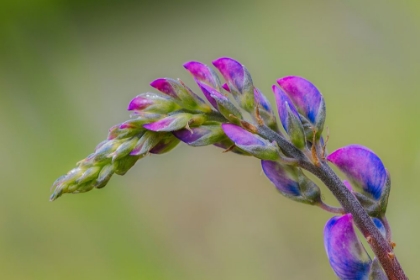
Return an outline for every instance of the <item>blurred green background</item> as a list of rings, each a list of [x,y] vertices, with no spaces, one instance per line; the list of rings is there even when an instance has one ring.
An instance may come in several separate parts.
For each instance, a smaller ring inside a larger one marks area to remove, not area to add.
[[[396,253],[408,275],[413,279],[420,274],[418,262],[419,235],[420,115],[420,3],[416,1],[341,1],[337,0],[305,1],[104,1],[2,0],[0,6],[0,179],[0,272],[3,279],[335,279],[324,252],[322,230],[330,215],[312,207],[298,204],[283,198],[262,174],[258,160],[226,154],[215,148],[192,148],[182,145],[168,155],[152,156],[142,160],[124,177],[115,176],[105,189],[81,195],[66,195],[53,203],[48,202],[49,187],[56,178],[71,169],[77,161],[87,156],[106,135],[109,127],[128,118],[126,106],[134,95],[150,90],[149,82],[158,77],[179,77],[196,89],[195,84],[181,65],[190,59],[208,63],[221,56],[231,56],[245,64],[252,74],[255,84],[273,100],[269,89],[278,77],[294,74],[308,78],[322,91],[326,100],[330,135],[329,151],[351,143],[365,144],[378,154],[391,172],[393,185],[388,214],[397,246]],[[324,189],[325,198],[334,204],[328,191]]]

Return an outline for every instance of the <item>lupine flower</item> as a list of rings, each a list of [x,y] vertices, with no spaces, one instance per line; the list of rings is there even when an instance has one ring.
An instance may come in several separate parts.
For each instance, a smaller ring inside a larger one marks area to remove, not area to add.
[[[260,116],[264,121],[265,124],[272,129],[278,132],[279,131],[277,125],[276,118],[272,110],[271,105],[267,98],[258,88],[254,88],[254,92],[255,104],[259,106],[259,108],[258,106]]]
[[[213,65],[219,70],[226,82],[232,94],[240,106],[245,110],[252,113],[255,109],[254,102],[254,88],[251,76],[246,68],[242,64],[235,60],[227,57],[223,57],[213,61]]]
[[[324,243],[326,252],[331,266],[340,280],[385,280],[387,279],[382,269],[376,260],[372,261],[362,244],[359,240],[353,226],[353,219],[351,214],[347,214],[339,217],[334,217],[329,220],[325,226],[324,231]],[[373,220],[376,226],[378,226],[382,233],[383,224],[378,219],[374,218]]]
[[[277,146],[257,135],[247,131],[240,127],[232,124],[222,124],[222,128],[226,135],[234,142],[236,146],[245,151],[258,158],[262,159],[271,160],[275,160],[279,158],[279,151]]]
[[[292,102],[282,89],[275,85],[271,88],[273,89],[281,122],[290,139],[295,146],[299,148],[303,148],[306,143],[306,139],[303,125],[300,116]]]
[[[324,239],[325,249],[331,266],[338,277],[342,280],[347,280],[354,279],[361,280],[368,279],[371,265],[371,260],[362,244],[360,242],[355,232],[353,227],[351,214],[347,214],[343,216],[331,218],[327,223],[324,230]]]
[[[203,83],[199,82],[197,82],[197,83],[201,89],[209,99],[210,100],[215,103],[215,108],[228,120],[234,123],[238,123],[239,120],[243,118],[241,113],[229,99],[213,88]]]
[[[184,64],[184,67],[191,73],[195,80],[201,88],[200,84],[204,84],[210,87],[219,92],[223,91],[222,90],[221,85],[219,78],[213,69],[204,64],[200,62],[195,61],[191,61]],[[204,95],[207,99],[213,106],[213,107],[217,109],[217,104],[214,99],[210,95],[208,90],[202,90]]]
[[[380,198],[386,186],[387,178],[387,172],[380,158],[370,150],[362,146],[356,145],[351,145],[339,149],[330,154],[326,159],[334,164],[344,173],[345,173],[352,183],[361,188],[367,193],[369,193],[373,198],[378,199]]]
[[[181,107],[177,104],[175,100],[168,95],[157,93],[151,93],[143,93],[139,95],[132,99],[128,106],[128,111],[133,111],[138,114],[150,113],[153,114],[167,114],[174,111],[181,109]]]
[[[309,123],[311,128],[313,127],[316,131],[317,138],[319,138],[323,130],[326,114],[325,106],[325,102],[322,95],[319,91],[312,83],[305,79],[300,77],[294,76],[288,76],[277,80],[277,81],[280,86],[288,96],[293,103],[296,108],[299,112]],[[308,139],[313,139],[311,138],[307,135]],[[310,129],[307,133],[311,133]]]
[[[320,191],[319,187],[307,178],[302,172],[299,168],[293,166],[282,164],[278,162],[274,161],[263,160],[261,161],[263,172],[274,185],[280,193],[289,198],[297,201],[309,204],[315,204],[320,202]]]
[[[210,112],[211,110],[210,106],[206,104],[203,100],[183,84],[180,82],[172,79],[166,78],[161,78],[153,81],[150,85],[156,89],[168,95],[177,100],[179,105],[184,108],[194,110],[199,110],[205,112]]]
[[[207,124],[199,126],[201,127],[196,127],[188,129],[183,129],[172,132],[176,137],[185,143],[191,146],[202,146],[211,145],[221,141],[227,138],[222,128],[220,123],[211,123]]]

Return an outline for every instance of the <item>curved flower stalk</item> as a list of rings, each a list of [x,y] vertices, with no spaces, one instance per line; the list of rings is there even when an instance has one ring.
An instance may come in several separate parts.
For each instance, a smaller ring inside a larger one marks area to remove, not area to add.
[[[261,160],[263,172],[279,192],[285,197],[305,204],[317,206],[326,211],[340,215],[329,220],[324,231],[326,252],[333,270],[340,279],[407,279],[393,251],[390,227],[385,216],[390,188],[390,177],[379,157],[365,147],[354,145],[346,146],[328,155],[322,134],[326,116],[325,100],[319,90],[308,80],[295,76],[288,76],[277,80],[278,85],[272,87],[282,128],[277,125],[276,116],[266,96],[255,86],[247,68],[234,59],[223,57],[212,62],[223,78],[223,82],[212,68],[200,62],[191,61],[184,64],[185,69],[191,74],[208,103],[178,79],[158,78],[150,84],[157,92],[140,93],[128,104],[128,110],[132,112],[132,118],[111,128],[106,139],[97,146],[92,154],[82,160],[70,171],[55,181],[50,199],[54,200],[66,193],[80,193],[105,187],[113,174],[123,175],[140,159],[148,155],[169,152],[181,142],[193,147],[212,145],[241,155],[252,156]],[[305,175],[306,170],[318,177],[337,199],[341,207],[333,207],[322,201],[322,189]],[[353,223],[368,241],[376,257],[370,259],[357,237]],[[329,166],[328,162],[334,164],[346,175],[350,182],[342,181]]]

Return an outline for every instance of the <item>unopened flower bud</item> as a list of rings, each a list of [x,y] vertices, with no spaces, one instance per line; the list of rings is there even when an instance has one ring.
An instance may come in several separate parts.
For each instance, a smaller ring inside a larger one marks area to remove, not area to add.
[[[289,136],[291,141],[296,147],[301,148],[305,147],[306,141],[305,133],[301,119],[297,111],[290,98],[286,95],[284,91],[275,85],[271,88],[273,89],[281,122],[285,130]]]
[[[240,127],[232,124],[222,124],[222,128],[226,135],[234,142],[236,146],[245,151],[258,158],[268,160],[275,160],[279,158],[279,149],[277,145],[270,142],[257,135],[247,131]]]
[[[264,173],[282,195],[295,201],[313,205],[320,201],[320,190],[318,186],[306,177],[300,169],[296,167],[279,163],[280,162],[263,160],[261,161],[262,167]]]
[[[176,113],[155,122],[150,123],[143,126],[145,129],[153,131],[173,131],[181,129],[187,127],[189,123],[192,119],[193,115],[189,113]]]
[[[129,111],[141,112],[145,112],[157,114],[167,114],[182,108],[177,104],[173,98],[168,95],[163,94],[159,93],[147,93],[143,93],[137,96],[131,100],[128,106]]]
[[[168,152],[175,148],[179,143],[181,141],[177,138],[171,133],[163,133],[163,134],[160,140],[150,151],[151,154],[163,154]]]
[[[204,146],[213,144],[218,142],[226,138],[226,136],[222,128],[220,123],[211,123],[207,124],[204,124],[198,127],[187,129],[183,129],[172,132],[176,137],[187,144],[191,146]]]
[[[325,102],[322,95],[319,91],[312,83],[305,79],[300,77],[294,76],[287,76],[276,81],[288,96],[291,100],[299,113],[312,124],[313,129],[316,131],[316,139],[318,140],[322,133],[324,125],[326,113]],[[306,136],[311,139],[310,135]]]
[[[168,78],[159,78],[161,79],[154,80],[151,84],[151,86],[175,99],[182,108],[193,110],[198,110],[204,112],[211,112],[211,107],[204,102],[201,98],[194,93],[182,83],[178,81]]]
[[[340,217],[332,217],[327,223],[324,230],[324,239],[325,249],[331,266],[335,273],[339,279],[367,279],[370,272],[371,265],[371,261],[365,249],[359,240],[355,232],[352,222],[352,218],[351,214],[347,214]]]
[[[226,81],[230,91],[240,106],[245,110],[251,113],[255,110],[254,92],[254,88],[251,76],[246,68],[242,64],[235,60],[227,57],[223,57],[213,61],[213,65],[219,70],[223,77]]]
[[[217,91],[221,92],[221,84],[219,79],[216,73],[211,68],[206,65],[196,61],[191,61],[184,64],[184,66],[192,75],[197,83],[205,84],[210,87]],[[208,91],[203,90],[203,93],[207,99],[213,106],[213,107],[217,109],[217,104],[213,98],[209,95]]]
[[[205,92],[206,92],[206,96],[210,96],[208,97],[215,102],[217,106],[216,107],[221,114],[228,120],[231,122],[236,123],[238,124],[240,119],[242,119],[242,114],[229,99],[216,90],[200,82],[198,82],[198,84],[204,93]]]

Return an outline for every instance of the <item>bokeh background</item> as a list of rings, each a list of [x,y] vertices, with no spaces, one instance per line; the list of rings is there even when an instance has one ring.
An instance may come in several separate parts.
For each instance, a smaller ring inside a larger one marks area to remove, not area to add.
[[[407,274],[413,279],[420,275],[419,250],[420,116],[420,2],[415,0],[397,1],[364,0],[278,1],[259,0],[205,1],[177,1],[1,0],[0,12],[0,270],[3,279],[335,279],[324,252],[322,238],[323,226],[330,215],[316,208],[289,201],[280,195],[262,174],[258,160],[224,153],[215,148],[190,148],[182,144],[170,154],[143,159],[124,177],[115,176],[106,188],[81,195],[65,195],[53,204],[48,201],[52,182],[93,150],[96,144],[105,138],[109,127],[128,118],[126,105],[136,94],[150,90],[149,82],[158,77],[179,77],[196,89],[195,84],[181,65],[188,60],[197,60],[209,63],[220,56],[231,56],[245,64],[252,74],[255,84],[273,100],[270,89],[276,78],[290,74],[303,76],[315,83],[325,96],[328,114],[327,123],[330,133],[329,151],[350,143],[360,143],[376,151],[392,174],[392,187],[388,215],[397,245],[396,252]],[[323,189],[325,199],[335,204],[327,190]]]

